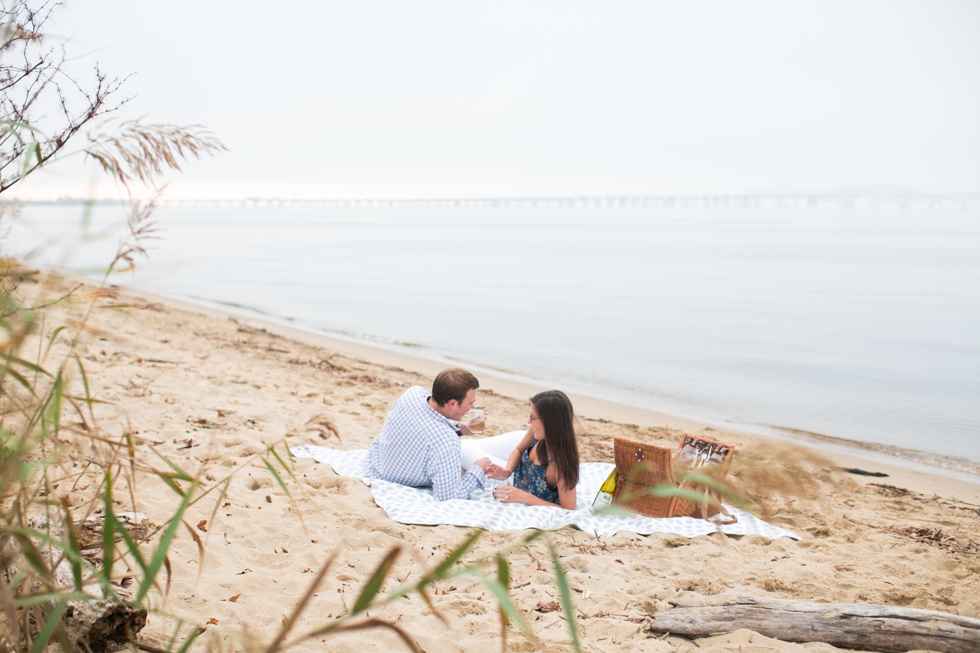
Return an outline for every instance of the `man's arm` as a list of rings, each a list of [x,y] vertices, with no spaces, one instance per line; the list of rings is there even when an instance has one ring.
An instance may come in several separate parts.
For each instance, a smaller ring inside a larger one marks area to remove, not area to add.
[[[458,440],[452,443],[445,443],[441,446],[434,448],[430,462],[430,473],[434,497],[440,501],[452,499],[468,499],[477,488],[483,486],[486,478],[485,469],[489,463],[489,459],[483,459],[475,463],[466,473],[461,475],[461,469]]]

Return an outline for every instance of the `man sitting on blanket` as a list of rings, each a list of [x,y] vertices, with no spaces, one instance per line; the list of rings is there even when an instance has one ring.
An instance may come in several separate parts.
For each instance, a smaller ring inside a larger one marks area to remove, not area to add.
[[[389,410],[382,431],[371,444],[365,463],[365,476],[414,487],[431,486],[436,500],[468,499],[478,487],[483,488],[490,460],[482,457],[461,475],[459,435],[471,435],[468,425],[455,425],[474,405],[479,382],[473,374],[463,369],[447,369],[438,374],[433,383],[431,394],[422,386],[412,386],[397,399]]]

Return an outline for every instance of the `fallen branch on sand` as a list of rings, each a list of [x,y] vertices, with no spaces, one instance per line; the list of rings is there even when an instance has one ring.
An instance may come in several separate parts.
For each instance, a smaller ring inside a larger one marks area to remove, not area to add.
[[[735,591],[730,591],[719,595],[682,598],[671,601],[673,608],[651,614],[650,631],[690,637],[703,637],[744,628],[780,640],[794,642],[823,642],[842,648],[856,648],[887,652],[901,652],[924,649],[946,653],[973,653],[980,650],[980,620],[941,612],[870,604],[829,604],[758,597]]]

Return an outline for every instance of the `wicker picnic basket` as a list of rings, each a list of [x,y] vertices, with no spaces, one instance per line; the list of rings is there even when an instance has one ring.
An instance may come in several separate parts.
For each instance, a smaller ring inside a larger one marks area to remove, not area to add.
[[[664,517],[687,516],[709,518],[721,512],[730,517],[722,505],[717,491],[702,484],[688,481],[678,483],[677,471],[686,472],[696,468],[721,478],[727,473],[734,451],[731,445],[685,435],[678,449],[681,456],[675,457],[672,448],[617,437],[614,441],[614,454],[618,478],[612,500],[612,504],[649,517]],[[656,493],[662,490],[680,488],[698,493],[701,499]]]
[[[617,436],[614,441],[614,455],[618,477],[612,500],[613,505],[650,517],[673,517],[677,497],[652,494],[651,489],[662,487],[676,487],[672,469],[672,448],[638,442]]]
[[[720,442],[685,434],[678,448],[678,456],[675,462],[675,471],[680,471],[682,475],[689,472],[699,472],[712,477],[718,481],[722,481],[728,472],[734,452],[734,446]],[[675,514],[699,517],[707,519],[721,513],[731,517],[721,502],[721,497],[718,491],[701,483],[690,481],[681,481],[677,487],[695,492],[702,497],[698,500],[686,497],[679,497],[674,508]]]

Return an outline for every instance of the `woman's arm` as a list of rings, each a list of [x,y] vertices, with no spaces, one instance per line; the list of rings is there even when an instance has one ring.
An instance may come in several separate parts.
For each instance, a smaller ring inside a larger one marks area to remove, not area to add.
[[[495,491],[495,498],[503,502],[522,503],[529,505],[559,507],[568,510],[575,510],[577,506],[577,491],[575,487],[568,489],[560,476],[557,484],[558,488],[559,502],[555,503],[545,500],[531,493],[516,487],[510,486],[498,487]]]
[[[533,494],[515,487],[511,486],[498,487],[495,491],[495,497],[499,497],[499,500],[506,503],[522,503],[528,505],[555,507],[559,507],[568,510],[576,510],[577,494],[575,487],[567,491],[561,483],[559,485],[559,503],[550,502],[540,498]]]
[[[530,447],[533,440],[533,431],[531,427],[528,430],[508,457],[507,467],[508,475],[516,469],[519,463],[524,451]]]
[[[510,453],[505,467],[500,467],[494,464],[488,471],[492,478],[500,479],[504,479],[510,476],[519,464],[522,454],[530,446],[533,439],[533,431],[529,428],[527,432],[521,439]]]
[[[558,486],[560,507],[569,510],[575,510],[577,505],[577,492],[576,488],[566,489],[564,484],[560,479]]]

